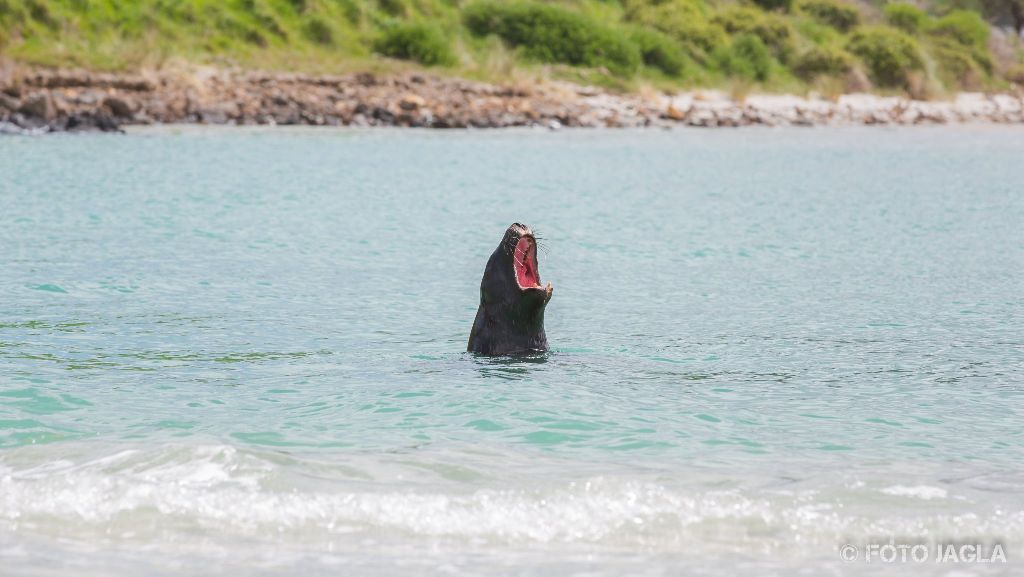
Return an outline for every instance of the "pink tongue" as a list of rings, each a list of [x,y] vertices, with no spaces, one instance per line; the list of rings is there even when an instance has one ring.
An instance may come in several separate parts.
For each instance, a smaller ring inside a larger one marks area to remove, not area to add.
[[[533,268],[532,243],[528,238],[524,237],[519,239],[514,253],[515,261],[515,268],[519,284],[523,287],[531,287],[538,286],[536,274]]]

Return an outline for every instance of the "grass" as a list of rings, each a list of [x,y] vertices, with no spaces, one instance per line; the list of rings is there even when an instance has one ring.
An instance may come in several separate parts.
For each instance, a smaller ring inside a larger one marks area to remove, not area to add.
[[[797,91],[840,86],[848,74],[868,75],[879,90],[903,90],[923,82],[946,91],[1005,87],[1024,71],[1024,59],[1019,42],[1002,51],[999,63],[989,49],[990,30],[977,12],[952,9],[966,4],[934,1],[931,11],[900,3],[884,4],[881,11],[867,11],[848,0],[763,0],[743,2],[717,0],[0,0],[0,56],[36,65],[112,70],[168,67],[180,62],[319,73],[390,72],[427,67],[438,73],[492,81],[527,83],[546,78],[559,78],[621,90],[711,87],[747,91],[752,89]]]

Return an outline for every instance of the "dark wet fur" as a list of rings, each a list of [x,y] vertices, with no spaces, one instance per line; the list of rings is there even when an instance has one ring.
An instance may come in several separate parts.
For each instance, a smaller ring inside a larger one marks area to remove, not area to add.
[[[469,340],[468,351],[485,355],[504,355],[527,354],[547,351],[548,345],[543,323],[545,307],[552,293],[544,287],[521,290],[517,283],[513,264],[514,250],[521,237],[528,236],[534,238],[535,254],[540,247],[536,237],[528,226],[516,223],[506,230],[504,237],[488,260],[481,283],[479,307]],[[540,278],[538,257],[537,267],[538,283]]]

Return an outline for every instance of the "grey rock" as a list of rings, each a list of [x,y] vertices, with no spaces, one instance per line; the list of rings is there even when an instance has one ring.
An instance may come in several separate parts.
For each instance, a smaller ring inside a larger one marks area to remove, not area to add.
[[[108,96],[103,101],[103,105],[110,110],[115,117],[126,119],[131,119],[134,115],[136,108],[135,103],[129,99],[116,96]]]
[[[84,111],[70,116],[62,120],[62,124],[56,124],[51,127],[57,130],[78,131],[123,132],[115,119],[110,115],[102,111]]]
[[[11,112],[17,111],[21,104],[19,100],[15,98],[4,93],[0,93],[0,110],[7,110]]]
[[[56,114],[52,100],[48,94],[44,93],[35,93],[28,96],[23,102],[17,111],[28,117],[35,118],[48,122],[54,119]]]
[[[221,110],[214,108],[205,108],[200,110],[198,114],[201,122],[204,124],[209,124],[218,125],[227,124],[229,119],[227,115]]]

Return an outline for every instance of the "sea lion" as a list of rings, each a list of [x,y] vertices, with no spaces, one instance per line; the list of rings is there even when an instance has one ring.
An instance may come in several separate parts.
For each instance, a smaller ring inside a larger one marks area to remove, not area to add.
[[[552,295],[553,289],[550,281],[545,288],[540,285],[536,238],[529,226],[515,222],[506,231],[502,240],[487,262],[480,287],[480,303],[470,336],[467,351],[485,355],[508,355],[544,352],[548,347],[543,321],[545,308]]]

